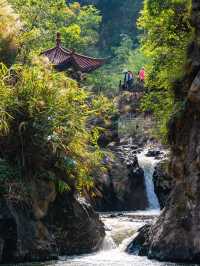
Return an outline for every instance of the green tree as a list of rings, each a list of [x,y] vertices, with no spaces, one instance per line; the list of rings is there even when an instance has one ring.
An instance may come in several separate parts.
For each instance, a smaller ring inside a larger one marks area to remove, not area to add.
[[[136,21],[142,4],[142,0],[123,0],[125,1],[117,0],[101,0],[96,6],[102,11],[103,17],[101,31],[101,36],[100,40],[102,48],[107,48],[111,47],[115,47],[120,45],[122,35],[127,35],[134,41],[134,45],[137,46],[138,43],[137,40],[138,31],[137,33]]]
[[[184,73],[184,67],[186,56],[186,51],[192,35],[192,30],[189,22],[191,2],[190,0],[168,0],[164,1],[158,0],[144,0],[144,7],[138,22],[138,27],[144,31],[142,42],[142,50],[145,56],[150,58],[149,64],[146,65],[148,75],[147,76],[146,85],[149,89],[143,101],[142,108],[144,110],[152,110],[158,122],[158,127],[163,136],[166,136],[167,130],[166,123],[169,119],[170,114],[173,112],[174,101],[173,100],[173,90],[174,82],[182,78]]]
[[[136,23],[142,5],[143,0],[86,0],[69,0],[69,2],[78,2],[82,5],[87,5],[91,4],[96,6],[101,12],[102,16],[102,20],[100,32],[100,39],[99,44],[104,53],[107,52],[110,54],[112,52],[112,48],[120,45],[122,35],[128,35],[134,42],[135,48],[138,44],[137,38],[138,34]]]
[[[119,85],[120,79],[123,83],[124,76],[123,72],[125,69],[130,70],[134,73],[136,80],[137,78],[137,74],[140,69],[147,61],[146,57],[141,53],[139,49],[133,49],[133,42],[131,38],[126,35],[122,39],[120,46],[113,48],[113,52],[114,56],[110,59],[109,63],[97,71],[93,74],[88,76],[87,80],[88,84],[92,84],[92,90],[96,91],[100,91],[107,95],[114,95],[118,94],[119,90]]]
[[[75,81],[68,78],[63,74],[54,72],[44,59],[43,61],[35,61],[34,65],[21,67],[17,66],[13,67],[14,74],[10,72],[3,64],[0,69],[0,92],[1,96],[0,111],[0,150],[1,158],[11,166],[20,171],[21,178],[27,181],[36,178],[43,178],[61,182],[68,187],[76,187],[80,189],[91,187],[92,183],[91,173],[93,169],[100,166],[102,153],[96,144],[96,136],[93,131],[99,132],[93,127],[88,128],[87,123],[89,117],[101,114],[103,106],[98,104],[98,102],[102,103],[103,99],[89,99],[89,94],[84,90],[78,87]],[[111,104],[104,103],[104,115],[111,109]],[[15,77],[15,82],[12,81],[13,77]]]
[[[31,51],[31,54],[39,54],[43,49],[51,47],[55,45],[55,38],[56,32],[61,31],[64,45],[68,48],[74,48],[83,51],[87,50],[89,46],[94,46],[98,39],[98,30],[101,19],[98,10],[91,6],[82,7],[77,3],[67,5],[65,0],[57,0],[59,1],[47,0],[10,0],[10,1],[23,22],[23,33],[20,40],[21,46],[21,56],[26,57]]]
[[[99,129],[87,122],[92,118],[98,116],[108,119],[114,110],[112,102],[102,96],[98,97],[92,96],[87,90],[80,88],[76,82],[63,73],[56,72],[45,57],[32,56],[53,43],[53,33],[58,29],[63,32],[63,37],[81,49],[88,43],[94,43],[97,36],[96,27],[100,18],[97,11],[92,6],[81,8],[79,4],[67,6],[64,1],[36,1],[32,0],[24,1],[12,0],[12,4],[20,14],[21,21],[7,2],[0,2],[0,11],[4,12],[1,17],[2,23],[0,29],[0,45],[10,33],[9,41],[15,44],[20,52],[18,63],[8,68],[0,60],[0,93],[1,97],[0,106],[0,167],[2,171],[0,178],[1,184],[7,185],[11,182],[25,184],[19,186],[15,192],[19,191],[21,187],[25,188],[31,179],[50,179],[57,183],[59,189],[67,189],[72,188],[80,190],[89,189],[93,184],[92,175],[93,169],[101,168],[102,153],[97,144]],[[74,35],[66,38],[65,34],[69,28],[69,35],[73,32],[72,28],[80,28],[77,39],[71,40]],[[9,46],[5,47],[5,51],[8,55],[10,50]],[[30,60],[26,61],[30,53]],[[26,194],[23,188],[22,194]]]

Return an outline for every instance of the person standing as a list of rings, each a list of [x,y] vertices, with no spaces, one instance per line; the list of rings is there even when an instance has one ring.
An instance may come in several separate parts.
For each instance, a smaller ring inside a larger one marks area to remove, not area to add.
[[[124,70],[123,72],[124,76],[124,80],[123,89],[128,89],[128,90],[132,88],[134,79],[134,76],[132,72],[127,70]]]
[[[124,81],[123,88],[124,90],[127,89],[128,85],[128,70],[124,70],[123,72],[124,76]]]
[[[128,89],[131,89],[133,85],[133,83],[134,77],[132,72],[130,71],[128,71],[128,83],[127,81],[128,85]]]
[[[144,83],[145,79],[145,69],[143,66],[142,68],[139,72],[139,78],[140,82]]]

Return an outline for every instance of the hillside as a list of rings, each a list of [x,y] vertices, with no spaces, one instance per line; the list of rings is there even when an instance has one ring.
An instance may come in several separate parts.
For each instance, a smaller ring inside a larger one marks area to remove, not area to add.
[[[119,0],[79,0],[78,2],[82,5],[86,5],[91,4],[96,6],[101,12],[102,16],[102,20],[100,38],[100,47],[106,50],[110,50],[111,47],[119,45],[122,38],[124,34],[125,34],[131,37],[136,45],[138,32],[136,25],[136,21],[138,17],[140,10],[142,6],[142,0],[127,0],[123,1]],[[76,2],[72,0],[71,2]]]

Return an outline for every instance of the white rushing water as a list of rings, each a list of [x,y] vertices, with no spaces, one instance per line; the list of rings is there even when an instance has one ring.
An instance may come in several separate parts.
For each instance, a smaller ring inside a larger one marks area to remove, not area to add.
[[[113,218],[109,217],[109,215],[103,215],[102,219],[105,224],[107,231],[106,230],[107,236],[103,245],[102,250],[96,253],[83,255],[79,256],[61,257],[59,262],[46,263],[39,265],[38,263],[37,266],[49,266],[53,265],[58,266],[187,266],[183,264],[168,263],[149,260],[145,257],[141,257],[134,255],[130,255],[125,252],[126,247],[133,237],[134,233],[140,227],[149,221],[149,219],[145,220],[141,219],[141,214],[145,215],[146,218],[149,214],[150,219],[152,219],[152,214],[157,213],[157,212],[148,211],[142,212],[127,213],[122,216],[117,216]],[[196,265],[190,264],[190,266],[198,266]]]
[[[156,166],[159,161],[160,160],[157,160],[153,157],[147,157],[146,155],[148,151],[148,149],[146,149],[141,152],[141,153],[137,155],[139,164],[142,169],[144,170],[145,184],[147,195],[147,197],[149,205],[149,209],[155,210],[159,210],[160,208],[159,202],[154,190],[153,178],[153,174]]]
[[[141,213],[127,213],[122,216],[118,213],[119,216],[114,217],[110,217],[109,214],[102,214],[102,219],[105,225],[106,231],[106,237],[103,244],[101,251],[97,253],[92,254],[84,256],[67,257],[63,258],[57,265],[69,266],[67,265],[78,266],[132,266],[155,265],[153,264],[149,264],[149,260],[139,257],[135,256],[131,256],[126,253],[125,250],[127,246],[133,238],[133,237],[136,232],[141,226],[146,223],[136,217],[141,217]],[[134,219],[130,217],[133,215]]]

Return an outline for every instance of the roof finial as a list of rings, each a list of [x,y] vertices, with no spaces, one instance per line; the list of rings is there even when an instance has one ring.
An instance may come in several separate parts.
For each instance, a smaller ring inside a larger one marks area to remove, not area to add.
[[[73,47],[71,50],[71,54],[75,54],[75,49]]]
[[[56,45],[59,46],[61,45],[61,33],[59,32],[57,32],[56,37]]]

